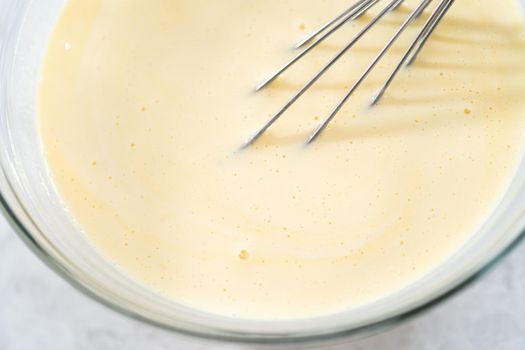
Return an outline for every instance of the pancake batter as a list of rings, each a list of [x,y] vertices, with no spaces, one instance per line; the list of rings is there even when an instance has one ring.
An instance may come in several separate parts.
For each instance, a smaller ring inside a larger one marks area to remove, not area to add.
[[[315,144],[305,149],[303,143],[339,100],[418,2],[410,1],[388,15],[252,147],[240,153],[237,148],[362,27],[383,5],[346,27],[266,89],[255,95],[254,87],[293,55],[290,46],[350,5],[347,0],[227,0],[69,0],[57,24],[43,65],[39,107],[41,134],[50,172],[68,210],[94,246],[120,269],[144,285],[183,304],[212,313],[252,319],[290,319],[330,314],[368,303],[410,284],[434,269],[471,237],[497,204],[509,184],[522,157],[525,125],[525,39],[522,16],[516,1],[461,0],[456,2],[413,67],[402,71],[378,107],[368,108],[371,98],[393,68],[431,10],[409,28]]]

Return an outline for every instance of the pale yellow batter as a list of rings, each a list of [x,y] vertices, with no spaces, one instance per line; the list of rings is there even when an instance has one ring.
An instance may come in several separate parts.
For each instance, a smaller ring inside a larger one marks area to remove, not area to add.
[[[417,2],[411,0],[391,14],[305,95],[255,146],[239,153],[237,148],[372,17],[373,12],[346,27],[265,91],[255,94],[252,89],[274,69],[292,57],[291,45],[349,5],[349,0],[70,0],[57,24],[43,69],[40,96],[40,127],[49,168],[66,207],[95,246],[120,269],[152,289],[179,302],[209,312],[255,319],[284,319],[329,314],[371,302],[412,283],[440,264],[476,231],[504,193],[524,152],[525,129],[525,37],[521,13],[516,1],[458,0],[412,68],[401,72],[379,107],[367,108],[370,99],[397,62],[429,12],[407,31],[313,147],[303,148],[303,142],[338,101]]]

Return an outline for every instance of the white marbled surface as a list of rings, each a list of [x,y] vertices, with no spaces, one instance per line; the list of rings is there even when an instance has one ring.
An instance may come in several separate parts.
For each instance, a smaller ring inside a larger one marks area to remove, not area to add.
[[[0,350],[70,350],[74,349],[119,350],[175,350],[239,349],[232,345],[207,343],[170,333],[126,318],[94,302],[71,287],[41,263],[18,238],[0,214]],[[525,350],[525,243],[517,249],[482,280],[424,315],[385,333],[347,345],[329,348],[324,350],[368,350],[373,349],[394,350]]]

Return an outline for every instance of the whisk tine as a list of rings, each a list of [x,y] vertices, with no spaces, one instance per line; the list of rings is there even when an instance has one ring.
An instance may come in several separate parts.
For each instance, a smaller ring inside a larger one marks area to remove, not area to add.
[[[259,138],[308,90],[378,22],[389,12],[395,9],[405,1],[403,0],[392,0],[345,46],[275,114],[254,134],[246,140],[241,149],[247,148]],[[313,40],[314,41],[268,79],[258,86],[257,90],[264,88],[320,43],[348,22],[356,18],[382,0],[359,0],[356,4],[346,10],[340,15],[331,20],[298,44],[299,47]],[[438,4],[424,24],[400,61],[372,101],[372,105],[377,104],[403,66],[411,64],[417,57],[431,35],[451,7],[455,0],[440,0]],[[409,15],[354,84],[319,127],[315,130],[307,141],[307,145],[312,143],[325,129],[373,69],[406,29],[434,0],[422,0],[419,4]]]
[[[352,6],[339,15],[323,25],[323,26],[315,31],[295,45],[295,48],[298,49],[305,46],[306,44],[310,42],[316,37],[322,33],[330,27],[339,21],[344,18],[350,13],[354,11],[357,7],[362,5],[364,3],[368,0],[360,0]]]
[[[307,145],[311,143],[317,138],[333,119],[336,115],[365,79],[376,65],[414,19],[419,15],[421,10],[427,7],[433,0],[423,0],[417,8],[413,11],[387,43],[351,88],[330,114],[324,121],[313,133],[307,141]]]
[[[431,1],[427,3],[423,6],[422,6],[419,8],[418,9],[415,16],[416,18],[420,17],[423,13],[428,7],[432,1]]]
[[[430,36],[454,2],[456,0],[441,0],[422,28],[419,32],[416,38],[407,50],[400,61],[379,91],[372,100],[372,105],[376,105],[384,95],[396,76],[403,67],[404,66],[413,62]]]
[[[393,0],[376,16],[338,53],[308,82],[265,124],[264,124],[262,128],[244,142],[240,149],[243,149],[254,143],[266,131],[312,86],[316,82],[351,48],[355,45],[359,39],[365,35],[372,27],[392,9],[405,0]]]
[[[293,58],[286,64],[278,70],[267,79],[260,84],[256,88],[256,92],[262,89],[268,85],[313,49],[330,36],[345,24],[354,19],[358,17],[376,4],[382,0],[365,0],[360,2],[359,2],[357,6],[347,13],[346,15],[342,16],[342,20],[334,27],[313,42],[297,55]]]
[[[448,11],[453,4],[455,0],[449,0],[444,2],[443,8],[440,11],[440,12],[430,26],[425,32],[424,37],[420,41],[408,60],[406,65],[411,65],[415,60],[426,43],[429,38]]]

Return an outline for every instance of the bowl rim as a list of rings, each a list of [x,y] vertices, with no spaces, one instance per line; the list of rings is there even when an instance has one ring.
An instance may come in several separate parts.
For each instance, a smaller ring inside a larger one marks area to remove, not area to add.
[[[222,342],[252,345],[259,344],[273,346],[295,346],[303,344],[309,345],[337,343],[353,339],[366,337],[420,315],[447,300],[480,279],[493,268],[505,257],[525,240],[525,227],[496,254],[490,258],[486,263],[468,272],[458,281],[442,287],[436,294],[398,314],[360,327],[319,335],[284,336],[280,337],[276,336],[269,337],[265,336],[258,337],[245,334],[221,332],[222,334],[197,330],[164,324],[134,312],[126,307],[115,304],[82,281],[71,271],[41,245],[33,236],[30,231],[18,217],[0,187],[0,210],[14,231],[31,251],[46,265],[70,285],[91,299],[127,317],[170,331],[197,338]],[[1,172],[10,190],[15,191],[9,181],[2,166]],[[23,205],[15,195],[15,199],[25,213]]]
[[[41,244],[30,226],[34,224],[37,232],[41,232],[38,226],[33,222],[30,214],[17,194],[16,187],[11,183],[11,179],[2,161],[0,168],[0,210],[4,215],[14,231],[42,262],[69,284],[79,291],[93,300],[125,316],[163,329],[198,338],[238,344],[275,346],[310,346],[331,344],[368,336],[422,314],[466,288],[482,277],[515,248],[525,239],[525,222],[515,229],[514,236],[493,252],[488,254],[471,269],[464,272],[455,280],[436,289],[433,294],[427,295],[405,309],[381,319],[356,327],[344,329],[338,329],[321,334],[263,335],[238,332],[229,332],[225,330],[216,328],[212,329],[204,325],[198,328],[186,327],[178,325],[169,325],[133,311],[132,308],[117,303],[93,286],[87,281],[79,277],[75,271],[71,270],[58,257],[52,248]],[[24,222],[22,216],[27,216],[28,226]],[[0,84],[0,94],[5,87]],[[523,6],[525,1],[519,1]]]

